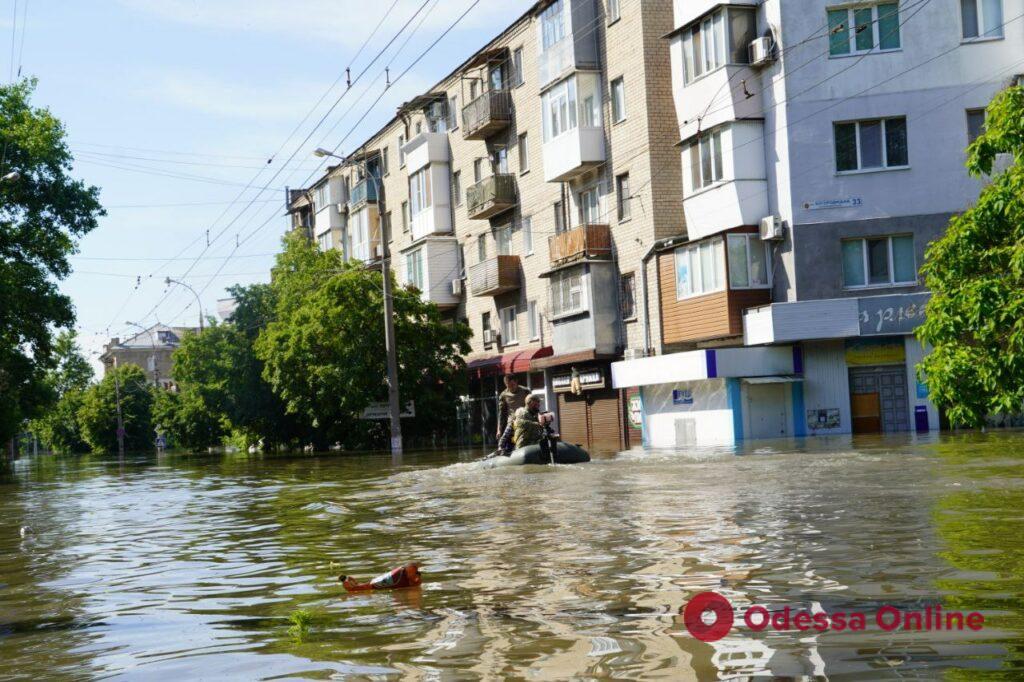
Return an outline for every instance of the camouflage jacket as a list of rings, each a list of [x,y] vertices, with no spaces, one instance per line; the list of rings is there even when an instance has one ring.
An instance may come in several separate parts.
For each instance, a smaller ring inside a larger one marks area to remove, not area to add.
[[[538,443],[545,437],[545,428],[539,422],[539,413],[531,413],[527,408],[523,407],[516,410],[513,419],[513,425],[514,433],[513,440],[516,448],[520,448]]]

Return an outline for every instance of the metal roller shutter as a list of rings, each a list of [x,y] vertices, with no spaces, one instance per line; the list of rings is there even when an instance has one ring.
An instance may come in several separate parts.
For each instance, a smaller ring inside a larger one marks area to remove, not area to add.
[[[587,399],[583,396],[577,396],[561,392],[558,396],[559,410],[559,421],[558,425],[562,440],[569,443],[579,444],[584,447],[589,447],[588,420]]]
[[[618,449],[622,446],[621,409],[621,402],[619,392],[613,389],[605,389],[590,392],[590,427],[591,439],[590,446]]]

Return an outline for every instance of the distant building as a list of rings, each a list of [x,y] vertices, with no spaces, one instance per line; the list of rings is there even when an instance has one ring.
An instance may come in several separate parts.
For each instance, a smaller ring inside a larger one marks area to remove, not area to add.
[[[222,320],[226,322],[230,321],[238,306],[237,298],[231,297],[230,298],[220,299],[217,300],[217,313]]]
[[[182,338],[187,334],[198,332],[196,327],[173,327],[157,324],[143,332],[123,340],[114,336],[105,347],[100,359],[104,366],[104,375],[115,366],[134,365],[140,367],[154,384],[169,389],[176,387],[172,378],[173,359],[172,354],[179,346]]]

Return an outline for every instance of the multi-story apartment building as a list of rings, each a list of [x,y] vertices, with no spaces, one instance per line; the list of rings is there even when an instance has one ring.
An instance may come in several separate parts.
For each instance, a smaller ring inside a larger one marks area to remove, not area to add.
[[[951,216],[971,205],[982,185],[965,171],[965,148],[983,126],[985,105],[1024,70],[1024,0],[924,0],[864,2],[676,0],[670,44],[688,240],[659,249],[657,260],[664,355],[615,364],[614,386],[641,390],[645,442],[657,446],[733,442],[746,438],[937,429],[940,418],[914,368],[924,352],[912,334],[922,321],[928,296],[919,273],[928,244],[941,236]]]
[[[175,385],[172,375],[173,367],[173,353],[179,346],[184,335],[199,332],[195,327],[169,327],[161,324],[157,324],[126,339],[112,338],[105,346],[100,360],[103,364],[105,374],[117,366],[134,365],[141,368],[154,385],[167,389],[173,389]]]
[[[294,227],[305,227],[322,248],[340,248],[347,257],[372,263],[382,256],[386,242],[399,283],[415,286],[425,298],[471,326],[472,353],[467,359],[471,390],[464,403],[465,435],[474,442],[493,443],[502,374],[513,373],[557,412],[563,438],[589,445],[627,446],[639,442],[639,423],[630,420],[627,392],[612,389],[609,365],[629,349],[639,355],[659,345],[659,327],[639,303],[648,300],[643,284],[655,290],[653,247],[658,240],[685,235],[669,46],[662,37],[673,28],[670,0],[547,0],[536,5],[428,91],[408,101],[387,124],[310,189],[289,194]]]

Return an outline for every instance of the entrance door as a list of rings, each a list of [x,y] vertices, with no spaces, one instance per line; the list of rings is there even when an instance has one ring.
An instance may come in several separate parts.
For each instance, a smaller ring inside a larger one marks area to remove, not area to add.
[[[850,369],[851,405],[851,425],[854,433],[889,433],[909,430],[909,413],[905,365]]]
[[[558,393],[559,413],[559,429],[563,441],[580,445],[588,449],[598,447],[604,449],[622,449],[624,440],[623,429],[624,417],[622,396],[618,390],[608,388],[585,391],[580,397],[570,393]]]
[[[749,429],[748,438],[776,438],[789,436],[786,405],[788,385],[780,383],[775,384],[750,384],[746,386],[749,421]]]

